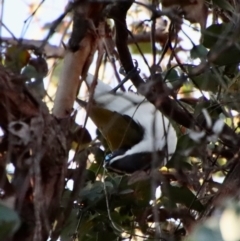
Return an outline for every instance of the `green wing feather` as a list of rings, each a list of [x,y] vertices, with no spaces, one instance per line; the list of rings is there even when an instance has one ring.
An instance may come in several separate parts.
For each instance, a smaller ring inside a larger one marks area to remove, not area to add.
[[[130,117],[126,115],[122,115],[117,112],[108,110],[98,106],[93,103],[88,109],[87,102],[77,99],[77,102],[87,110],[89,116],[100,131],[106,140],[108,144],[111,151],[113,151],[124,148],[129,148],[142,140],[144,133],[143,128]]]
[[[113,151],[124,148],[128,148],[134,145],[142,140],[143,134],[143,128],[129,117],[128,116],[119,114],[119,113],[108,110],[101,107],[92,106],[88,112],[89,116],[101,132],[105,139],[107,140],[110,150]]]

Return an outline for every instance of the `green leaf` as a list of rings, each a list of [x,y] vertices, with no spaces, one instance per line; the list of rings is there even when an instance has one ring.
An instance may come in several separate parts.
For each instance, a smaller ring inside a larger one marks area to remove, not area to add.
[[[224,50],[219,52],[219,48],[223,46],[219,46],[218,41],[222,43],[229,40],[229,36],[233,35],[234,33],[234,29],[235,29],[233,25],[229,23],[225,24],[226,23],[222,24],[214,24],[207,28],[203,33],[203,44],[205,47],[210,49],[208,55],[217,55],[217,56],[212,62],[217,65],[221,66],[224,65],[228,65],[235,64],[240,62],[240,49],[239,44],[237,39],[236,43]]]
[[[86,186],[81,190],[80,195],[80,197],[84,203],[85,201],[89,207],[92,206],[96,206],[97,203],[103,199],[105,199],[104,185],[103,182],[99,181],[95,181],[94,183],[90,182],[88,182]],[[107,193],[110,194],[114,192],[114,187],[112,183],[110,182],[105,181],[106,189],[107,189]]]
[[[184,82],[183,78],[180,77],[179,72],[174,68],[172,68],[168,70],[163,72],[163,74],[164,80],[166,84],[170,84],[170,88],[173,88],[171,89],[176,90],[182,87]]]
[[[238,42],[238,47],[234,45],[232,46],[231,46],[222,52],[219,53],[216,59],[215,59],[211,62],[213,63],[220,66],[227,65],[237,64],[240,63],[240,48]],[[209,51],[209,55],[218,53],[217,52],[217,49],[214,48]]]
[[[166,167],[169,168],[184,169],[188,170],[192,170],[192,165],[188,162],[189,156],[193,156],[191,152],[191,150],[192,150],[197,147],[197,143],[192,140],[189,136],[190,135],[187,134],[179,136],[175,153],[174,154],[171,159],[167,162]],[[187,151],[187,155],[185,154]]]
[[[133,208],[134,210],[148,206],[151,199],[152,192],[151,185],[151,180],[146,180],[138,181],[134,183],[129,185],[128,183],[129,177],[125,176],[124,175],[123,179],[120,184],[114,187],[116,188],[114,189],[118,191],[112,196],[111,202],[111,206],[112,205],[116,207],[124,207],[129,206]]]
[[[80,194],[81,198],[82,196],[84,200],[87,199],[88,201],[95,202],[102,198],[103,194],[103,184],[100,182],[98,181],[92,184],[89,184],[85,187],[82,190]]]
[[[76,209],[72,209],[72,211],[67,220],[65,223],[65,225],[62,229],[60,236],[61,236],[61,241],[66,241],[73,240],[73,235],[78,237],[79,239],[77,240],[92,240],[92,237],[96,237],[96,232],[94,232],[93,228],[100,225],[96,225],[96,223],[100,222],[103,220],[98,220],[100,215],[98,214],[90,215],[84,211],[80,211]],[[78,225],[79,223],[79,228],[77,229]]]
[[[95,202],[96,202],[103,197],[104,192],[103,189],[103,183],[99,181],[97,181],[93,183],[89,182],[87,184],[81,191],[79,196],[83,198],[83,200],[86,200],[92,203]]]
[[[210,72],[204,72],[204,73],[194,77],[192,77],[192,81],[196,88],[202,90],[202,91],[206,91],[217,92],[219,85],[218,79],[217,79],[215,75]]]
[[[203,38],[203,46],[205,46],[207,48],[211,48],[216,45],[216,44],[220,37],[223,38],[222,34],[226,31],[225,36],[228,32],[230,35],[230,24],[214,24],[210,26],[203,32],[202,36]]]
[[[234,12],[234,7],[228,2],[230,1],[224,0],[213,0],[213,4],[217,6],[222,9],[232,12]]]
[[[166,79],[170,82],[171,82],[175,81],[179,79],[179,75],[177,71],[175,69],[171,69],[166,72],[166,75],[163,71],[163,76],[165,74],[165,80]]]
[[[77,216],[77,214],[78,210],[76,209],[72,209],[71,213],[65,223],[64,228],[63,226],[61,231],[60,238],[61,236],[61,241],[67,241],[71,240],[71,237],[74,233],[76,229],[78,221]]]
[[[237,93],[227,93],[222,95],[221,98],[221,102],[226,103],[225,106],[231,109],[236,110],[239,112],[240,110],[239,104],[240,100],[239,92]],[[232,121],[232,116],[231,119]],[[230,125],[232,125],[231,123]]]
[[[199,75],[191,77],[192,81],[196,88],[198,88],[203,91],[211,91],[215,93],[218,90],[220,82],[218,78],[220,77],[216,76],[212,71],[213,70],[206,70],[205,72]],[[191,74],[191,73],[194,68],[189,66],[188,69],[190,76]]]
[[[120,214],[119,212],[113,211],[111,214],[112,219],[116,225],[117,224],[118,226],[122,226],[124,223],[125,227],[125,229],[130,229],[130,223],[131,216],[128,214],[130,213],[128,213],[124,215],[125,214]],[[128,211],[131,212],[129,209],[128,207]],[[125,225],[127,224],[129,224],[129,225]]]
[[[188,164],[188,157],[184,156],[180,156],[182,155],[176,150],[175,154],[172,157],[167,163],[166,166],[168,168],[177,168],[177,169],[179,168],[188,170],[192,170],[192,166],[189,162]]]
[[[111,224],[109,221],[106,210],[103,213],[102,211],[92,214],[91,214],[87,212],[83,213],[83,217],[80,223],[78,231],[77,229],[78,240],[91,241],[99,240],[104,240],[102,241],[109,240],[116,240],[117,235],[113,230]],[[112,212],[113,216],[113,218],[115,217],[114,212]],[[67,240],[71,240],[73,239],[69,239]]]
[[[201,212],[204,210],[204,206],[202,204],[196,197],[188,187],[182,186],[181,187],[177,186],[173,186],[169,184],[166,183],[162,185],[162,195],[167,197],[171,202],[178,203],[185,205],[188,208]]]
[[[199,102],[196,106],[194,112],[194,116],[197,117],[200,115],[202,115],[202,110],[205,109],[207,110],[212,119],[218,119],[220,114],[223,113],[224,113],[224,109],[222,107],[218,102],[213,100],[207,101],[204,100],[204,101]]]
[[[136,200],[136,204],[139,206],[146,206],[149,202],[151,200],[152,192],[152,184],[151,180],[145,180],[134,183],[128,187],[131,187],[134,191],[135,198]]]
[[[0,203],[0,240],[5,240],[16,232],[20,225],[20,220],[18,214],[13,210],[7,207]]]
[[[201,58],[199,59],[206,58],[208,51],[203,45],[196,45],[191,49],[190,54],[191,58],[194,59]]]
[[[179,154],[180,152],[188,150],[189,148],[193,148],[197,146],[195,145],[197,145],[195,141],[190,138],[188,134],[185,134],[178,138],[177,147],[176,149]]]

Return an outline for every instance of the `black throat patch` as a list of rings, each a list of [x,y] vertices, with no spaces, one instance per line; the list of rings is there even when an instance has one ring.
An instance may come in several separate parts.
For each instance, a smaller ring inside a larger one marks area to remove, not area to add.
[[[111,159],[115,157],[113,156],[114,157],[108,159],[105,163],[105,167],[109,170],[113,171],[117,173],[122,174],[126,173],[129,174],[133,173],[137,171],[144,170],[146,171],[152,167],[152,163],[153,159],[155,164],[154,168],[158,167],[163,163],[164,157],[164,152],[160,151],[154,154],[150,152],[145,152],[124,156],[123,158],[116,160],[112,163],[110,165]]]

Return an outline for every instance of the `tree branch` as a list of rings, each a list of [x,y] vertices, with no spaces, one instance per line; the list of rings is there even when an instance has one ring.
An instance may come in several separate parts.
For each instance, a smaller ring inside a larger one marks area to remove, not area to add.
[[[42,53],[46,55],[46,58],[64,58],[65,49],[63,47],[46,43],[43,48]],[[142,43],[149,43],[150,41],[150,32],[144,32],[146,33],[141,33],[133,35],[133,37],[129,36],[128,35],[127,44]],[[24,49],[31,50],[39,50],[43,43],[43,40],[23,39],[21,39],[21,45]],[[156,32],[156,41],[160,43],[165,43],[168,37],[168,33],[164,32]],[[10,37],[0,37],[0,42],[12,45],[18,45],[20,40],[16,40]]]
[[[47,219],[43,224],[39,238],[42,237],[41,241],[46,240],[49,234],[45,224],[47,223],[52,224],[58,210],[63,189],[64,189],[64,175],[68,158],[67,142],[66,138],[69,128],[67,124],[64,126],[60,125],[54,117],[50,115],[46,106],[42,102],[37,100],[27,89],[19,87],[19,76],[14,75],[5,69],[0,65],[0,85],[1,89],[0,100],[0,109],[1,113],[0,126],[6,130],[4,136],[8,141],[8,146],[7,155],[0,160],[1,165],[8,161],[6,156],[10,157],[9,159],[15,167],[15,173],[11,185],[14,190],[16,199],[16,210],[21,218],[22,223],[19,229],[12,239],[14,241],[33,241],[34,231],[37,225],[34,214],[35,206],[33,197],[36,190],[35,182],[32,180],[36,180],[36,173],[32,172],[33,163],[29,163],[30,156],[26,155],[29,151],[36,150],[35,148],[41,148],[33,154],[40,157],[37,161],[41,171],[38,178],[41,178],[41,192],[42,203],[41,207],[44,207],[41,214],[43,219]],[[30,144],[14,146],[13,138],[9,138],[10,134],[8,130],[9,124],[16,122],[26,126],[27,128],[31,128],[31,122],[36,118],[41,118],[43,121],[43,130],[42,135],[39,135],[41,146],[38,147],[39,144],[30,139]],[[49,143],[51,140],[51,146]]]
[[[116,29],[116,44],[118,51],[120,60],[122,65],[127,73],[131,71],[134,67],[131,55],[127,45],[128,41],[128,33],[126,21],[126,16],[127,12],[131,5],[133,1],[129,1],[127,2],[123,2],[119,3],[119,2],[108,6],[106,10],[106,15],[114,20]],[[139,74],[134,74],[131,79],[134,85],[138,90],[142,94],[147,97],[148,100],[158,107],[161,112],[167,116],[173,119],[178,123],[188,128],[190,128],[193,124],[193,117],[178,106],[174,100],[164,93],[163,88],[158,88],[163,91],[155,93],[149,90],[147,94],[143,87],[145,83]]]

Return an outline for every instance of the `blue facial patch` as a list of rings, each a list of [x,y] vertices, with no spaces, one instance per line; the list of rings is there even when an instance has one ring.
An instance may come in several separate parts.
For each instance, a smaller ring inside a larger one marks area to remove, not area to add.
[[[115,151],[111,153],[106,155],[104,160],[105,164],[108,164],[111,160],[112,159],[120,155],[122,155],[127,151],[124,149],[118,149],[120,150],[115,150]]]
[[[110,161],[113,157],[113,153],[109,153],[111,154],[107,154],[105,157],[104,162],[106,163],[110,162]]]

